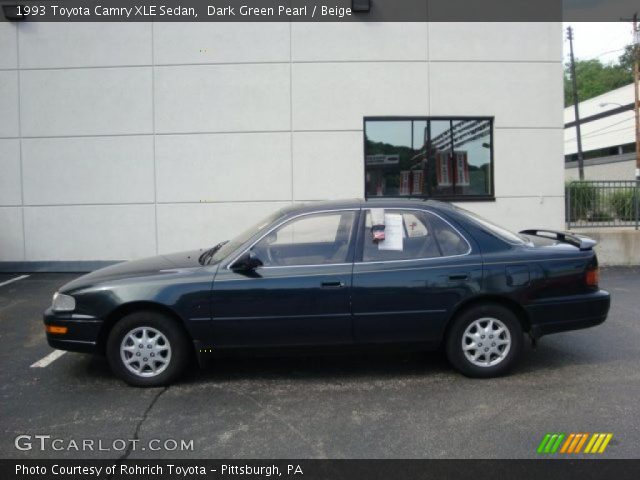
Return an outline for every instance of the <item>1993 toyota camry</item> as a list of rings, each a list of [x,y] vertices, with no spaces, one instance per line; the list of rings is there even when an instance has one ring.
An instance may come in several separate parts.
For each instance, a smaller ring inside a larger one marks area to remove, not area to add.
[[[545,334],[594,326],[605,321],[610,305],[610,294],[598,288],[598,267],[593,240],[573,234],[541,230],[528,230],[515,234],[457,207],[435,201],[403,200],[352,200],[287,207],[230,241],[223,242],[207,250],[172,254],[122,263],[96,271],[68,283],[58,291],[44,317],[48,341],[53,348],[106,355],[114,373],[132,385],[153,386],[166,384],[178,378],[193,357],[244,349],[293,349],[306,351],[316,347],[355,347],[400,344],[407,348],[430,349],[443,347],[453,367],[469,377],[491,377],[505,373],[515,362],[522,349],[525,332],[534,340]]]

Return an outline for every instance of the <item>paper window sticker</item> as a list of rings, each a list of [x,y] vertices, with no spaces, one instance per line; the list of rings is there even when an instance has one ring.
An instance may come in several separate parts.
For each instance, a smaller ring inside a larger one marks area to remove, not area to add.
[[[371,218],[371,224],[372,226],[381,225],[385,225],[385,214],[384,209],[378,208],[374,208],[370,210]]]
[[[403,230],[403,219],[401,214],[385,214],[385,240],[378,243],[378,249],[382,250],[403,251],[403,246],[404,233]]]

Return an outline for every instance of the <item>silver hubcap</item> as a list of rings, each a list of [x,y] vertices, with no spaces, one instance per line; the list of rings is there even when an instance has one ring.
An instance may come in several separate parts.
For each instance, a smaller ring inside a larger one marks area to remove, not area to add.
[[[487,317],[476,320],[469,325],[462,336],[462,349],[467,359],[473,364],[480,367],[488,367],[497,365],[505,359],[509,351],[511,344],[511,339],[509,331],[504,323],[497,319]]]
[[[153,377],[163,372],[169,364],[171,359],[171,347],[169,342],[165,335],[157,329],[150,327],[137,327],[126,334],[123,339],[120,348],[121,358],[126,368],[135,375],[142,377]]]

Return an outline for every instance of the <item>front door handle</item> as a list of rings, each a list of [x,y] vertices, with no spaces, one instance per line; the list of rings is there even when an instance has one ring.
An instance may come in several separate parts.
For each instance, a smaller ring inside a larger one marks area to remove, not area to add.
[[[322,288],[340,288],[345,286],[344,282],[338,281],[335,281],[331,282],[322,282],[321,285]]]
[[[448,277],[449,279],[455,281],[466,280],[468,279],[468,275],[466,274],[460,274],[458,275],[451,275]]]

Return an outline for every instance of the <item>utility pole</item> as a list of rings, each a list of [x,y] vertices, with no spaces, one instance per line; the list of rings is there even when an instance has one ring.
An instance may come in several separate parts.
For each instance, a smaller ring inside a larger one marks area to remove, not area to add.
[[[637,12],[633,17],[633,30],[634,48],[633,52],[634,60],[634,85],[635,103],[634,107],[635,115],[636,156],[636,167],[635,174],[637,182],[640,182],[640,95],[639,91],[640,85],[640,30],[638,25]]]
[[[567,39],[569,40],[570,50],[570,68],[572,80],[573,97],[574,107],[574,112],[576,128],[577,147],[579,176],[580,181],[584,181],[584,161],[582,147],[581,129],[580,122],[578,100],[577,82],[575,68],[575,63],[573,49],[573,30],[570,25],[567,29]]]
[[[634,105],[635,119],[636,153],[636,167],[635,171],[636,183],[636,187],[634,190],[634,204],[635,230],[638,230],[640,225],[640,207],[638,195],[640,192],[640,99],[639,88],[640,66],[640,32],[638,26],[637,12],[633,16],[633,33],[634,85],[634,93],[635,101]]]

